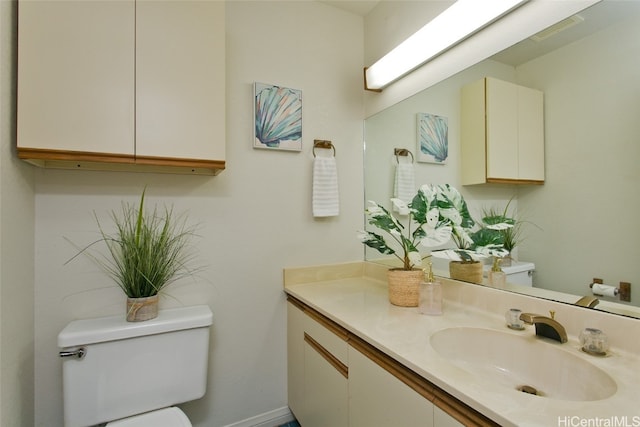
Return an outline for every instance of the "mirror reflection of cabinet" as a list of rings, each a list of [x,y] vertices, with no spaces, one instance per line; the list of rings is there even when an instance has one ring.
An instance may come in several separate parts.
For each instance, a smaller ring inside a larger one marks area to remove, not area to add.
[[[544,142],[543,95],[541,91],[492,78],[484,78],[462,87],[461,135],[462,185],[490,183],[529,184],[542,184],[544,180]]]

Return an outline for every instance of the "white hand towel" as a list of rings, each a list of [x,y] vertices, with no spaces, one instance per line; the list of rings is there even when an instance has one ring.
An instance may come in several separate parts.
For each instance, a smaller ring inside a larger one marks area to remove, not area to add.
[[[312,203],[313,213],[313,217],[320,217],[337,216],[339,212],[339,201],[338,182],[336,161],[335,157],[328,157],[318,156],[314,158],[313,171]]]
[[[394,187],[394,197],[399,199],[408,204],[411,202],[415,194],[415,177],[413,163],[397,163],[396,168]],[[400,212],[394,205],[394,210],[398,212],[402,215],[406,215],[410,212]]]

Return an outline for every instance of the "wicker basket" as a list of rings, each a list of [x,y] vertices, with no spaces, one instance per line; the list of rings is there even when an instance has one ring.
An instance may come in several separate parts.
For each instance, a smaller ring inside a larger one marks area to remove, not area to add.
[[[449,266],[450,278],[453,279],[468,282],[479,284],[483,284],[483,264],[478,261],[470,262],[450,261]]]
[[[424,272],[420,269],[407,270],[399,269],[389,269],[387,275],[388,279],[389,301],[394,305],[404,307],[417,307],[419,304],[419,292],[420,284],[424,278]]]
[[[127,309],[126,320],[130,322],[135,322],[149,320],[158,316],[158,294],[150,297],[136,298],[127,298]]]

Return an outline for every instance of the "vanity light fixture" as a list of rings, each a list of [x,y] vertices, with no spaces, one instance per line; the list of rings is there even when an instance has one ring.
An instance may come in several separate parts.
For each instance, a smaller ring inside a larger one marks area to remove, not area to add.
[[[458,0],[443,12],[372,65],[364,70],[365,90],[380,91],[384,87],[463,40],[497,19],[515,9],[528,0],[490,0],[486,1],[470,0]]]

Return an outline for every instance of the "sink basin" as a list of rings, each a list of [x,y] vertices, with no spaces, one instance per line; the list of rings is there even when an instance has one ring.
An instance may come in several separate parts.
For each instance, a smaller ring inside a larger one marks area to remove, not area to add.
[[[522,392],[553,399],[572,401],[593,401],[605,399],[613,395],[617,389],[615,381],[604,371],[586,360],[560,348],[558,344],[541,339],[530,333],[520,334],[480,328],[465,327],[444,329],[431,335],[430,343],[436,352],[450,362],[477,378],[480,384],[498,384],[516,392]]]

